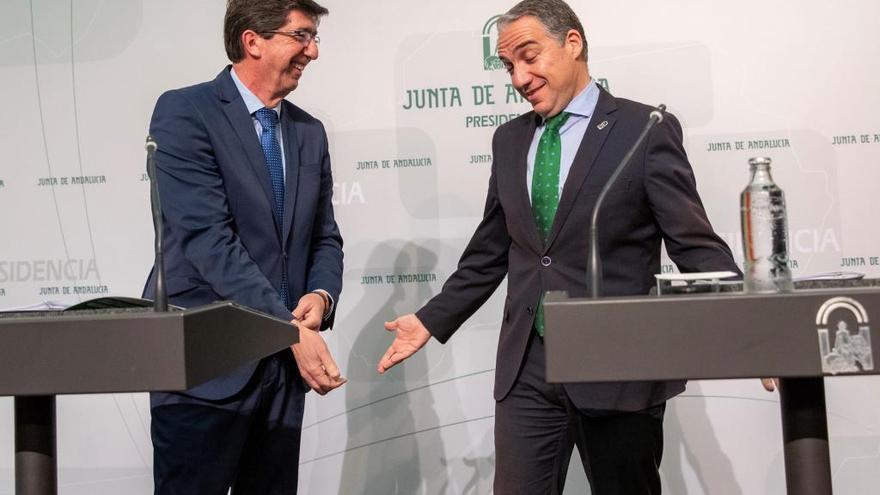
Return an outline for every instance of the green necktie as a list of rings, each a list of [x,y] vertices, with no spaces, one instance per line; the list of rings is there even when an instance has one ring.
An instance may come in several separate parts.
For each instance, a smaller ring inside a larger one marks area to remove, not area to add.
[[[570,114],[563,112],[546,120],[544,131],[539,141],[534,163],[531,195],[533,212],[541,240],[546,243],[556,212],[559,200],[559,179],[561,156],[561,139],[558,131],[566,121]],[[534,327],[539,336],[544,337],[544,321],[543,294],[538,305]]]

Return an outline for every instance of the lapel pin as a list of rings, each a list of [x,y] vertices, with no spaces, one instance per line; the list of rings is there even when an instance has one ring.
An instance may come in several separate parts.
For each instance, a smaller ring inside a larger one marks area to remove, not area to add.
[[[608,121],[606,120],[597,125],[597,129],[600,130],[604,129],[608,124]]]

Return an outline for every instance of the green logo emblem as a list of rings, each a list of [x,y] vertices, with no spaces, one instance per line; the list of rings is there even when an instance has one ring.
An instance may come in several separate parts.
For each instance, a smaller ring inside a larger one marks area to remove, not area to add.
[[[499,70],[505,67],[497,55],[497,22],[501,16],[497,15],[490,18],[485,24],[482,31],[483,51],[483,64],[484,70]]]
[[[497,37],[498,33],[497,24],[502,15],[495,15],[488,20],[484,25],[482,31],[483,64],[484,70],[488,71],[504,69],[504,65],[497,55]],[[598,78],[597,83],[605,89],[610,91],[610,85],[608,79],[604,78]]]

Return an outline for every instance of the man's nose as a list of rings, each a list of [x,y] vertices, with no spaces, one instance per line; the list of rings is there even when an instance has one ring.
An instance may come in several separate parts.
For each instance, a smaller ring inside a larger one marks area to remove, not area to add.
[[[527,71],[514,67],[510,75],[512,84],[520,93],[524,93],[527,91],[529,82],[531,81],[531,77]]]
[[[313,38],[305,48],[304,53],[307,56],[312,60],[318,59],[319,55],[319,46],[317,42]]]

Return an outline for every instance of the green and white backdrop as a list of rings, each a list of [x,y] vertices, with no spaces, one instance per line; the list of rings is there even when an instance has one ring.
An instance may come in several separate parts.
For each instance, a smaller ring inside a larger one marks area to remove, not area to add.
[[[321,54],[289,99],[323,120],[329,133],[335,178],[334,203],[346,245],[345,279],[335,331],[324,334],[350,383],[326,397],[308,396],[300,464],[302,494],[489,494],[494,470],[492,381],[503,286],[446,346],[435,343],[384,377],[375,374],[375,363],[390,340],[381,322],[414,310],[439,290],[480,218],[491,161],[490,137],[497,125],[529,109],[510,89],[508,77],[493,58],[496,16],[512,5],[506,1],[325,0],[332,13],[321,25]],[[880,45],[877,38],[880,3],[853,1],[600,1],[572,0],[588,34],[592,75],[617,95],[655,104],[665,102],[685,126],[685,142],[711,222],[740,258],[738,195],[748,178],[748,157],[772,156],[774,176],[787,195],[794,274],[852,270],[880,277],[880,250],[874,185],[880,183]],[[227,63],[222,46],[223,0],[1,0],[0,11],[0,309],[49,299],[71,303],[105,294],[138,296],[151,263],[152,236],[143,145],[153,104],[161,91],[211,79]],[[779,494],[784,490],[778,396],[764,392],[756,380],[691,382],[686,393],[669,404],[662,475],[666,494]],[[59,397],[59,469],[62,494],[152,493],[148,400],[145,394]],[[873,494],[880,479],[880,382],[866,378],[826,380],[834,485],[841,494]],[[0,412],[0,493],[13,493],[12,400],[2,398]],[[585,478],[579,468],[571,470],[567,493],[584,493]]]

